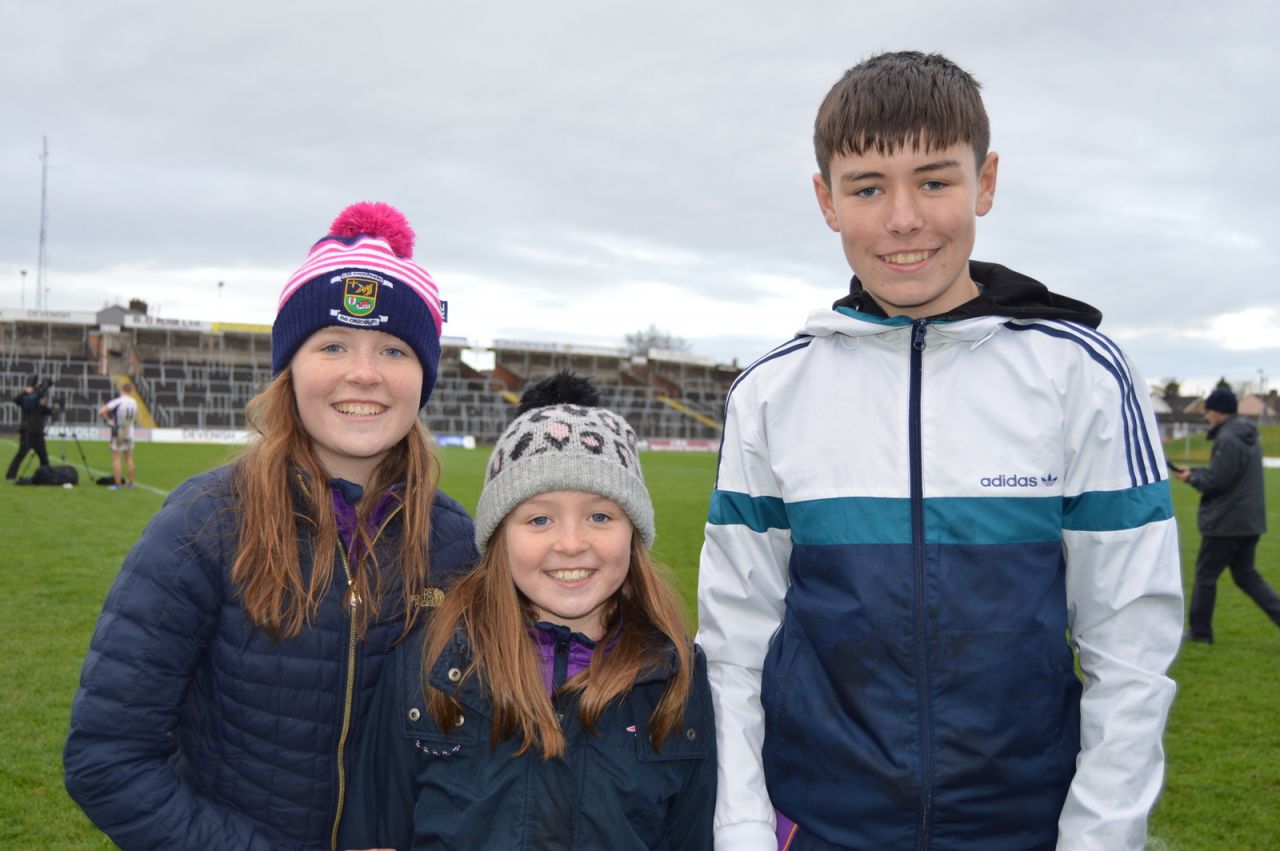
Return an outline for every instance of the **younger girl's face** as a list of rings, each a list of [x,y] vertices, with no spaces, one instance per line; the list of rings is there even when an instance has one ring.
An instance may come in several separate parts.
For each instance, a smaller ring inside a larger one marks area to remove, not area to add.
[[[326,472],[364,486],[390,450],[409,432],[418,414],[424,372],[411,347],[402,340],[385,332],[329,326],[314,333],[304,342],[290,362],[295,398],[302,423]]]
[[[509,566],[516,586],[532,603],[540,620],[561,624],[594,640],[604,636],[603,612],[608,601],[621,587],[629,569],[633,528],[630,519],[616,503],[600,495],[576,491],[548,491],[524,501],[505,517],[504,528]]]

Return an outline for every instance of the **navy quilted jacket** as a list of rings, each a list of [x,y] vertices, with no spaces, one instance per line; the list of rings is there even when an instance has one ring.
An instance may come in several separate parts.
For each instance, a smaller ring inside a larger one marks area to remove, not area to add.
[[[331,847],[343,799],[350,752],[383,662],[402,632],[399,618],[387,618],[371,627],[365,641],[353,644],[350,618],[344,604],[345,572],[336,562],[333,583],[309,627],[293,638],[275,642],[249,622],[229,578],[235,550],[235,513],[229,491],[229,466],[191,478],[175,490],[130,552],[106,600],[83,667],[64,755],[66,788],[93,821],[124,849],[310,849]],[[440,493],[434,506],[431,530],[432,586],[442,585],[476,561],[471,520],[456,502]],[[397,513],[375,543],[380,555],[394,551],[400,528]],[[305,534],[302,563],[311,563]],[[329,552],[338,560],[337,541]]]

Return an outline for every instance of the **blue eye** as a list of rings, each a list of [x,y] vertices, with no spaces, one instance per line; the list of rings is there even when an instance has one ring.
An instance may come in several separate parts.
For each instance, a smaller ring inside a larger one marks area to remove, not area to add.
[[[321,349],[322,352],[339,352],[343,350],[343,347],[337,343],[329,343],[324,345]]]
[[[589,516],[590,521],[594,523],[603,523],[608,521],[612,518],[610,515],[604,512],[596,512]]]
[[[921,187],[927,190],[934,191],[944,189],[948,184],[942,181],[934,180],[926,181]]]
[[[530,518],[528,521],[529,525],[537,527],[543,527],[550,524],[550,518],[544,515],[541,515]]]
[[[879,187],[866,187],[858,190],[853,193],[855,197],[865,198],[869,198],[880,193]]]
[[[392,359],[405,359],[417,362],[418,360],[416,353],[409,346],[402,345],[389,346],[382,350],[383,356]]]

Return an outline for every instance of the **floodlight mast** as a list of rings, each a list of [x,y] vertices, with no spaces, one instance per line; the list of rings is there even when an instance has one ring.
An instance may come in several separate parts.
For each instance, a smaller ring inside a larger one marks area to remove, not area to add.
[[[38,261],[35,296],[37,309],[48,310],[47,255],[46,247],[47,243],[47,200],[48,144],[47,135],[42,137],[42,153],[40,157],[42,164],[41,217],[39,239]]]

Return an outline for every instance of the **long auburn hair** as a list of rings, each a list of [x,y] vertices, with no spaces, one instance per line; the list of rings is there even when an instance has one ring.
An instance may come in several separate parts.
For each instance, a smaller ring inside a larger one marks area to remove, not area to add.
[[[448,732],[462,722],[461,710],[454,698],[431,687],[426,674],[460,628],[465,631],[473,659],[462,677],[481,676],[493,707],[493,738],[495,742],[518,733],[523,738],[516,757],[538,747],[545,760],[565,755],[566,741],[547,693],[539,659],[528,631],[534,618],[532,605],[512,581],[507,554],[504,523],[496,530],[475,570],[460,580],[434,612],[424,643],[424,690],[428,709],[442,730]],[[590,732],[609,703],[625,694],[644,670],[669,664],[672,646],[676,657],[675,670],[648,723],[649,738],[657,750],[666,736],[681,725],[692,679],[692,646],[680,607],[664,567],[653,561],[638,535],[632,535],[629,572],[605,614],[605,637],[598,642],[587,669],[564,683],[561,693],[580,693],[579,714],[584,728]]]
[[[310,622],[333,579],[335,548],[342,548],[327,473],[319,461],[298,412],[290,367],[286,367],[246,405],[246,419],[259,438],[234,462],[233,485],[238,507],[238,546],[230,575],[251,621],[274,639],[294,637]],[[408,603],[428,586],[431,508],[437,488],[439,469],[424,426],[419,420],[379,465],[364,492],[369,495],[381,494],[394,484],[403,483],[394,493],[400,504],[401,530],[398,551],[390,563],[398,566],[398,577],[383,569],[366,524],[378,498],[360,499],[354,549],[364,553],[361,564],[349,564],[353,582],[348,592],[361,602],[355,609],[357,632],[362,639],[382,611],[386,592],[397,585],[403,592],[406,631],[416,617],[416,608]],[[299,526],[310,526],[310,572],[303,571]]]

